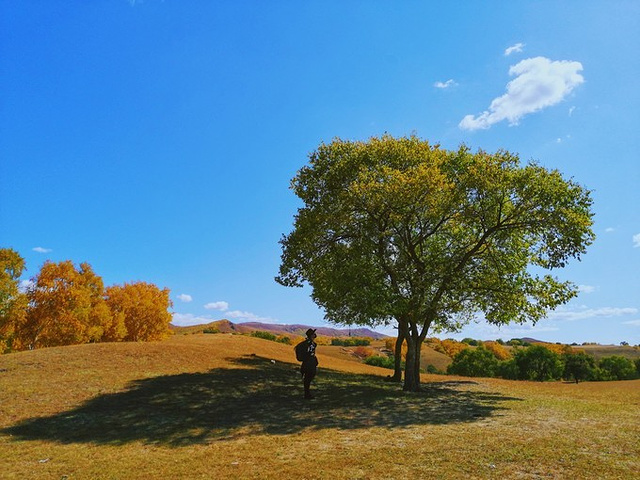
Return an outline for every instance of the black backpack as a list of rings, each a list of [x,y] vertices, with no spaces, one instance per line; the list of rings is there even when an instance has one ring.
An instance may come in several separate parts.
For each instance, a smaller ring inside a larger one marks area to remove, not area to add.
[[[307,340],[303,340],[303,341],[296,345],[294,349],[295,351],[296,359],[301,362],[304,361],[307,355],[308,351],[308,344]]]

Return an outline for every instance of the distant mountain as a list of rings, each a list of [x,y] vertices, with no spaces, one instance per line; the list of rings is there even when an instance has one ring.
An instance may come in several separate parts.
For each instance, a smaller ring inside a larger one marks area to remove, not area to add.
[[[525,338],[520,338],[521,341],[526,342],[531,344],[540,343],[549,343],[543,341],[528,337],[523,337]]]
[[[234,323],[226,319],[204,324],[184,327],[180,326],[170,325],[171,329],[176,333],[188,334],[195,333],[201,333],[207,330],[216,330],[221,333],[230,333],[234,332],[243,333],[250,333],[254,331],[266,331],[276,334],[292,334],[301,336],[305,336],[305,332],[310,328],[315,328],[318,335],[329,337],[343,337],[347,336],[358,337],[369,337],[375,339],[380,339],[387,338],[388,336],[366,328],[351,328],[341,329],[326,327],[315,327],[307,325],[297,324],[292,325],[274,324],[270,324],[258,322],[250,322]]]

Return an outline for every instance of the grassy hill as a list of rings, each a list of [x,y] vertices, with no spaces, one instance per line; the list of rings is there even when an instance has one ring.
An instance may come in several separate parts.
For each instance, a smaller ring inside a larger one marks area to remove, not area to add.
[[[307,325],[296,324],[292,325],[275,324],[271,324],[259,322],[250,322],[234,323],[226,319],[224,319],[205,324],[185,327],[169,325],[173,332],[177,334],[185,334],[202,333],[206,330],[213,331],[217,331],[221,333],[249,333],[255,331],[264,331],[279,335],[291,335],[300,337],[304,337],[307,329],[312,328],[316,328],[318,335],[326,337],[368,337],[374,339],[382,339],[387,337],[387,336],[366,328],[359,328],[341,329],[326,327],[311,327]]]
[[[634,346],[608,345],[599,345],[596,344],[592,345],[582,345],[574,347],[577,350],[582,350],[592,355],[597,359],[604,357],[615,355],[622,356],[633,360],[640,357],[640,347]]]
[[[321,368],[316,383],[317,399],[305,402],[291,346],[242,335],[176,335],[165,342],[97,344],[45,349],[0,356],[0,477],[4,479],[42,479],[256,478],[399,479],[432,478],[633,478],[639,469],[640,381],[569,384],[521,382],[424,375],[425,392],[411,395],[382,379],[390,372],[357,362],[341,347],[319,346]]]

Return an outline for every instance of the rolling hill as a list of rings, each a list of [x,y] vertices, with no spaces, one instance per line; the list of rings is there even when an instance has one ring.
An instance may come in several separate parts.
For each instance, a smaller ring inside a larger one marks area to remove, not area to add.
[[[229,478],[258,479],[309,478],[330,480],[444,478],[634,478],[639,468],[640,380],[581,384],[526,382],[449,376],[423,375],[424,392],[408,394],[384,379],[389,371],[361,364],[337,346],[319,346],[320,370],[314,386],[316,400],[302,400],[302,388],[291,346],[246,335],[175,335],[163,342],[135,343],[100,343],[17,352],[0,356],[0,477],[6,480],[56,478],[145,480],[151,478]]]
[[[266,331],[275,334],[280,334],[284,335],[289,334],[304,336],[307,329],[312,328],[316,328],[318,335],[329,337],[343,337],[347,336],[358,337],[368,337],[376,340],[386,338],[388,336],[365,328],[360,328],[340,329],[327,327],[312,327],[307,325],[297,324],[292,325],[272,324],[257,322],[252,322],[234,323],[225,319],[206,324],[183,327],[179,326],[171,325],[171,328],[174,333],[181,334],[201,333],[206,330],[217,331],[221,333],[250,333],[254,331]]]

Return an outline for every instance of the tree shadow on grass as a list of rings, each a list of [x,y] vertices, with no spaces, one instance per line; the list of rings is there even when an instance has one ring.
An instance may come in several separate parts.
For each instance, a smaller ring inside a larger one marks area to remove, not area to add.
[[[72,410],[47,417],[29,419],[1,431],[21,440],[46,440],[66,443],[123,444],[134,441],[178,447],[247,435],[263,433],[278,435],[295,433],[307,429],[361,429],[373,427],[400,428],[415,425],[472,422],[485,418],[504,408],[499,403],[516,399],[492,393],[459,390],[460,382],[427,383],[422,393],[407,393],[400,390],[398,385],[385,382],[378,376],[347,373],[321,369],[317,378],[316,399],[303,400],[300,376],[294,364],[274,363],[261,357],[247,356],[235,361],[237,368],[222,368],[203,373],[193,373],[156,377],[134,381],[125,391],[99,396]]]

